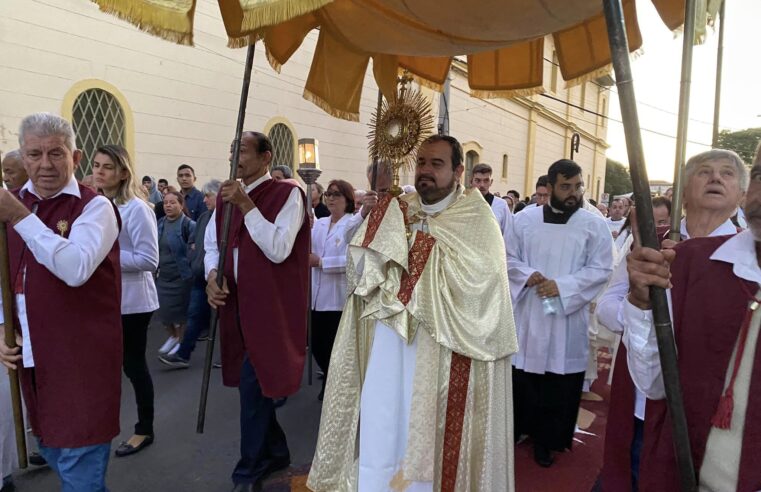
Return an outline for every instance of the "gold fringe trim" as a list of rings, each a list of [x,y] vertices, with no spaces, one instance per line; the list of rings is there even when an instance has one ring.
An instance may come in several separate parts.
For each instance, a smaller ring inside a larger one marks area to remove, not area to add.
[[[584,84],[591,81],[603,76],[608,75],[612,72],[612,64],[608,63],[602,67],[597,69],[575,78],[565,81],[565,87],[569,88]]]
[[[168,15],[167,10],[154,7],[150,7],[145,4],[127,0],[90,0],[97,5],[100,10],[132,24],[141,30],[151,35],[156,36],[177,44],[193,46],[193,33],[185,31],[192,26],[192,22],[188,20],[189,12],[183,14],[178,12],[173,15]],[[180,17],[184,20],[179,21]]]
[[[228,37],[227,47],[235,49],[244,48],[257,42],[263,37],[259,31],[252,33],[241,36],[235,37]]]
[[[269,49],[266,49],[266,53],[267,59],[270,65],[278,74],[281,73],[282,65],[271,53]]]
[[[271,0],[264,4],[244,10],[241,25],[241,31],[246,32],[258,30],[262,28],[282,23],[303,15],[313,12],[334,1],[335,0]]]
[[[308,100],[332,116],[342,119],[355,122],[359,122],[359,114],[346,111],[335,108],[322,98],[305,88],[303,94],[304,99]]]
[[[534,87],[517,89],[499,90],[488,90],[470,89],[470,96],[472,97],[484,99],[492,99],[503,98],[508,99],[518,97],[529,97],[536,94],[542,93],[544,89],[542,85]]]
[[[443,85],[430,80],[420,76],[408,70],[408,75],[412,76],[413,80],[421,86],[433,90],[437,92],[443,92]],[[400,75],[406,70],[400,67],[399,72]]]

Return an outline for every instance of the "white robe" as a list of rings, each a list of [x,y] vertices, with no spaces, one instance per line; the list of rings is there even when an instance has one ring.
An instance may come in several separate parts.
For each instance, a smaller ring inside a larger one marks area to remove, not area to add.
[[[6,476],[11,474],[18,466],[13,415],[11,403],[10,388],[10,383],[7,371],[4,366],[0,366],[0,481]]]
[[[513,366],[528,372],[542,374],[546,372],[565,374],[584,372],[587,367],[589,346],[588,339],[589,304],[602,289],[612,271],[612,238],[604,221],[590,212],[579,208],[565,225],[544,223],[542,207],[535,207],[515,216],[512,234],[506,239],[510,288],[513,299],[519,350],[513,358]],[[536,271],[556,282],[559,290],[561,307],[557,315],[544,315],[540,298],[536,293],[536,287],[526,288],[526,281]]]
[[[503,236],[508,232],[512,223],[513,215],[510,211],[504,199],[495,196],[491,205],[492,211],[498,223]]]

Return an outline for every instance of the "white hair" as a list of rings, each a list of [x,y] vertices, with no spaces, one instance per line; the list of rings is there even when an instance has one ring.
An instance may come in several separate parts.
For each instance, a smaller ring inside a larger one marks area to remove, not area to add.
[[[220,187],[221,189],[222,182],[217,179],[212,179],[205,183],[202,188],[203,195],[208,195],[212,194],[214,195],[218,194]]]
[[[730,150],[720,149],[713,149],[698,154],[690,158],[685,165],[685,178],[682,185],[683,191],[692,176],[699,165],[709,161],[726,160],[732,163],[737,169],[740,188],[743,192],[747,190],[749,182],[749,173],[745,164],[738,154]]]
[[[19,149],[15,149],[8,152],[3,156],[2,160],[8,159],[12,159],[20,161],[22,160],[22,157]]]
[[[64,143],[69,150],[73,152],[76,148],[75,142],[76,138],[74,130],[72,126],[68,121],[57,115],[50,113],[40,112],[26,116],[21,122],[19,129],[19,145],[23,148],[26,135],[31,134],[42,137],[56,136],[60,136],[64,138]]]

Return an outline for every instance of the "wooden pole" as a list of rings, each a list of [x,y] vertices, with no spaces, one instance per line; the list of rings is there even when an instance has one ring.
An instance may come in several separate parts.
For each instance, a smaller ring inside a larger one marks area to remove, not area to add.
[[[671,222],[669,236],[673,240],[677,242],[681,240],[682,182],[683,170],[686,159],[686,148],[688,132],[692,64],[693,56],[693,49],[695,37],[696,0],[685,0],[685,18],[683,34],[683,42],[681,72],[680,94],[678,111],[674,175]]]
[[[639,231],[643,246],[659,250],[660,244],[657,236],[652,210],[652,205],[641,137],[629,56],[629,49],[621,0],[603,0],[606,21],[627,146],[627,150],[637,212]],[[666,293],[663,289],[651,287],[650,296],[668,407],[672,424],[675,450],[681,482],[681,491],[692,492],[696,490],[696,476],[692,458],[678,370],[676,350],[667,301]],[[679,194],[676,188],[674,195]],[[694,1],[688,0],[688,4]]]
[[[255,48],[255,43],[248,46],[241,94],[230,168],[229,179],[234,180],[237,176],[240,148],[251,77]],[[210,317],[210,330],[206,353],[197,422],[197,433],[204,433],[205,418],[210,378],[211,374],[218,320],[218,309],[212,309]],[[216,279],[218,287],[222,289],[226,260],[228,237],[232,215],[232,204],[228,202],[224,207],[223,227],[219,237],[219,256]],[[209,227],[215,227],[215,224],[210,224]]]
[[[13,312],[13,300],[14,292],[10,278],[10,267],[7,237],[7,224],[0,221],[0,286],[2,293],[4,324],[4,342],[10,348],[16,348],[15,326]],[[8,375],[10,382],[11,405],[12,407],[19,467],[25,469],[28,465],[28,459],[25,435],[25,428],[23,414],[18,370],[8,369]],[[0,168],[0,184],[3,179],[1,166]]]
[[[720,22],[718,43],[717,52],[717,58],[714,107],[713,122],[712,147],[717,148],[718,144],[720,117],[721,89],[722,82],[723,62],[725,23],[725,14],[726,0],[722,0],[719,16]]]

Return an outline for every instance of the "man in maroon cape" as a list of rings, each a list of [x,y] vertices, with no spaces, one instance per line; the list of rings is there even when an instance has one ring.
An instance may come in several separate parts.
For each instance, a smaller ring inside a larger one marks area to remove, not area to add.
[[[668,414],[648,294],[651,284],[668,289],[678,355],[678,361],[690,442],[700,490],[752,492],[761,489],[761,345],[757,342],[761,317],[760,302],[761,264],[761,158],[757,155],[746,196],[745,212],[751,229],[735,235],[698,238],[679,244],[672,250],[657,251],[640,247],[634,249],[627,260],[631,287],[624,309],[624,324],[628,328],[624,335],[630,372],[635,385],[648,396],[639,485],[639,491],[677,490],[679,483],[670,418]],[[717,175],[706,187],[706,192],[719,196],[723,192],[721,176]],[[730,166],[717,172],[731,172]]]
[[[304,192],[292,182],[272,180],[269,171],[273,152],[271,143],[266,135],[256,132],[245,132],[242,137],[237,175],[240,181],[226,181],[219,192],[217,208],[205,237],[208,303],[219,310],[220,336],[223,381],[225,385],[239,387],[241,411],[241,457],[232,474],[235,491],[256,491],[266,476],[289,465],[290,457],[285,435],[277,421],[273,399],[287,396],[299,390],[305,359],[309,233]],[[232,221],[227,239],[227,256],[222,290],[217,285],[220,234],[222,229],[224,202],[233,203]]]
[[[11,368],[18,367],[30,423],[43,457],[59,477],[63,491],[104,491],[111,439],[118,434],[122,364],[121,281],[118,243],[119,221],[115,207],[104,197],[77,183],[73,174],[83,155],[75,146],[75,136],[71,125],[61,117],[47,113],[35,113],[23,119],[18,132],[22,158],[30,180],[12,192],[0,190],[0,221],[7,223],[10,264],[10,283],[13,289],[13,316],[19,348],[9,349],[0,333],[0,362]],[[6,320],[0,315],[0,328]],[[0,412],[11,411],[6,405]]]

